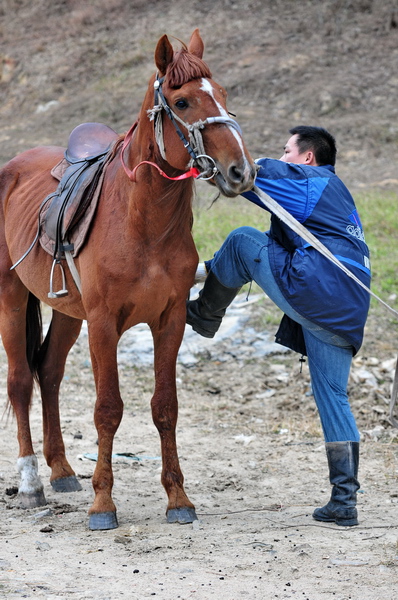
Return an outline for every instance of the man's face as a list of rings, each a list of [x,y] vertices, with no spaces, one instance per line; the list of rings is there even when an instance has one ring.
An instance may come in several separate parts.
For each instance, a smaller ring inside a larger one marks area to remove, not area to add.
[[[298,134],[295,134],[288,140],[284,148],[284,153],[280,159],[281,161],[286,162],[297,164],[309,164],[309,154],[313,155],[307,151],[300,154],[297,142]]]

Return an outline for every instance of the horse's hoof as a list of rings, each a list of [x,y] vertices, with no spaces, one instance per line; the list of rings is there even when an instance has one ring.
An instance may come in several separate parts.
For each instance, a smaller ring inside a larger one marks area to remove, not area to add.
[[[23,493],[18,493],[18,498],[20,502],[20,506],[25,509],[35,508],[47,505],[47,502],[43,490],[41,490],[31,494]]]
[[[66,477],[55,479],[51,481],[51,485],[54,491],[63,493],[68,492],[74,492],[83,490],[75,475]]]
[[[89,530],[103,530],[114,529],[118,527],[118,523],[116,515],[116,512],[112,512],[108,512],[100,513],[93,513],[89,515]]]
[[[186,524],[191,523],[196,520],[197,520],[197,516],[194,508],[179,508],[175,509],[171,509],[167,511],[167,523],[175,523],[177,522],[181,524]]]

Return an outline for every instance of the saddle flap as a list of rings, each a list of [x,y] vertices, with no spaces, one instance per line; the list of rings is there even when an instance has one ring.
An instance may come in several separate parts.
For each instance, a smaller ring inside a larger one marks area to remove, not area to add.
[[[86,197],[87,192],[95,179],[96,172],[102,167],[102,163],[92,163],[84,161],[72,164],[66,169],[56,192],[53,196],[47,212],[43,222],[44,229],[49,237],[55,241],[59,235],[63,238],[82,202]]]
[[[112,129],[106,125],[94,122],[92,123],[84,123],[76,127],[71,133],[69,137],[68,146],[65,155],[66,159],[72,163],[93,157],[96,157],[107,152],[112,144],[119,138],[119,135]]]
[[[51,171],[51,175],[60,182],[66,170],[70,165],[70,164],[64,157],[60,162],[55,165]]]

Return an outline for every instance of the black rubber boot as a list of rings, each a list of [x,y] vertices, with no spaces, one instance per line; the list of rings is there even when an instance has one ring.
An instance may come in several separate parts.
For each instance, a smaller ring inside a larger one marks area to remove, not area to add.
[[[357,511],[356,506],[356,493],[360,486],[357,478],[358,474],[359,454],[359,442],[332,442],[326,444],[326,450],[329,467],[330,482],[333,486],[330,500],[324,507],[316,509],[313,513],[313,518],[318,521],[329,522],[333,522],[341,526],[351,526],[358,525]]]
[[[210,271],[206,279],[203,289],[201,290],[197,299],[187,302],[187,316],[186,320],[187,324],[191,325],[194,331],[207,338],[213,338],[220,326],[227,308],[231,303],[241,288],[229,288],[220,283],[212,271]]]

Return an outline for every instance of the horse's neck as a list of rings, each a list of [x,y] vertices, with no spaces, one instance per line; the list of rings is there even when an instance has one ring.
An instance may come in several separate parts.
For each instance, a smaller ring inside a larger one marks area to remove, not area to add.
[[[125,149],[123,155],[128,168],[132,170],[144,161],[146,161],[136,169],[136,180],[133,184],[128,178],[120,164],[118,176],[124,179],[124,188],[129,199],[128,210],[130,217],[136,221],[140,221],[153,232],[157,232],[162,238],[166,232],[168,236],[172,234],[179,235],[190,230],[192,222],[192,205],[193,182],[191,178],[180,181],[171,181],[160,174],[156,167],[147,163],[154,163],[163,171],[171,173],[169,165],[162,158],[155,139],[154,124],[149,118],[147,112],[153,105],[153,92],[149,90],[143,103],[137,124],[130,142]]]
[[[137,168],[135,182],[130,181],[120,164],[118,175],[123,180],[124,198],[129,200],[125,208],[128,214],[126,216],[132,223],[133,228],[138,229],[145,235],[150,232],[150,237],[166,238],[180,238],[190,234],[192,223],[192,208],[193,182],[191,178],[180,181],[171,181],[161,175],[155,167],[150,164],[145,163]],[[134,137],[129,147],[126,148],[126,157],[131,170],[144,160],[158,164],[163,171],[168,167],[153,148],[151,142],[141,143]]]

